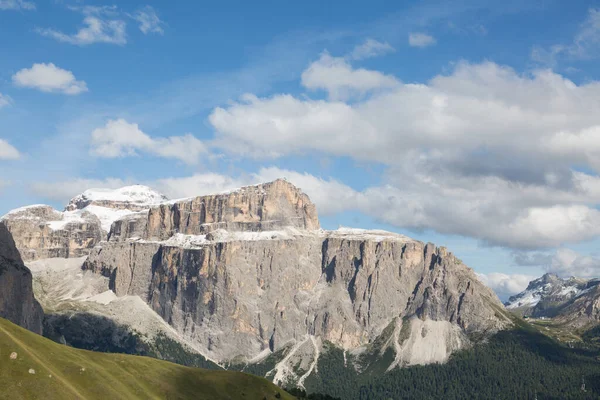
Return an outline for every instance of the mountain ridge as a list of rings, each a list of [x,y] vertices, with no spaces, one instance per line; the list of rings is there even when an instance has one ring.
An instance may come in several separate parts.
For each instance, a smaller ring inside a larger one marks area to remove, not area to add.
[[[88,248],[83,273],[104,277],[109,304],[116,299],[138,297],[187,342],[198,348],[200,353],[221,364],[260,363],[270,355],[282,355],[266,373],[276,382],[301,385],[314,372],[324,345],[328,343],[359,356],[366,364],[356,368],[367,368],[371,360],[391,351],[388,368],[444,362],[456,351],[470,346],[474,337],[490,335],[512,325],[495,293],[480,282],[476,274],[445,248],[417,241],[405,236],[388,232],[344,228],[331,232],[320,228],[316,207],[301,190],[285,180],[281,179],[222,193],[161,202],[143,211],[128,210],[128,215],[114,221],[106,238]],[[36,270],[37,277],[52,285],[42,270]]]

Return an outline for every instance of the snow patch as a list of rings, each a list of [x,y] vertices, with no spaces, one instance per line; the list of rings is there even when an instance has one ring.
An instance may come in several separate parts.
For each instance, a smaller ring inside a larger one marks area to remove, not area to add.
[[[136,213],[137,212],[125,209],[116,209],[98,206],[93,205],[89,205],[82,210],[92,213],[97,216],[101,223],[102,229],[107,232],[109,232],[113,222],[126,216]]]
[[[141,185],[133,185],[115,189],[96,188],[87,190],[72,199],[69,204],[75,204],[82,201],[108,201],[133,203],[141,205],[154,205],[168,200],[166,196],[147,186]]]
[[[86,301],[92,301],[100,304],[107,305],[118,298],[115,293],[111,290],[108,290],[104,292],[86,299]]]

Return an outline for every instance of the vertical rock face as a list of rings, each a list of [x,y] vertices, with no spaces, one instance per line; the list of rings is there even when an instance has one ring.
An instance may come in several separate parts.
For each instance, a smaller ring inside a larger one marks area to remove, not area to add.
[[[161,205],[150,210],[148,218],[147,234],[146,238],[150,239],[165,240],[177,233],[192,235],[203,234],[218,229],[224,229],[230,231],[249,231],[272,230],[288,226],[306,229],[319,229],[319,223],[315,206],[304,193],[287,181],[281,179],[268,183],[245,187],[229,193],[197,197]]]
[[[89,190],[71,200],[63,213],[45,205],[36,205],[13,210],[1,218],[13,236],[23,259],[27,261],[56,257],[69,258],[86,256],[94,246],[106,239],[112,224],[116,220],[140,213],[144,214],[141,229],[145,229],[147,211],[150,206],[166,200],[165,196],[145,186],[137,185],[114,190],[100,189]],[[124,222],[117,229],[122,228],[129,238],[138,232],[128,230],[129,224]],[[119,237],[120,231],[115,233],[115,237]]]
[[[10,233],[4,224],[0,222],[0,317],[5,318],[23,327],[41,335],[42,331],[43,312],[41,307],[34,297],[32,287],[32,275],[28,268],[24,265]]]
[[[121,241],[133,238],[142,238],[145,234],[148,217],[148,210],[131,214],[114,221],[111,227],[108,237],[108,241]]]
[[[72,257],[79,257],[89,254],[90,250],[105,237],[105,233],[102,231],[100,221],[95,215],[87,212],[81,212],[76,215],[66,214],[55,210],[49,206],[40,205],[14,210],[1,219],[12,235],[23,259],[27,261],[46,258],[61,257],[65,258]]]
[[[439,337],[455,342],[428,358],[413,349],[401,350],[417,363],[445,361],[450,352],[468,344],[468,335],[472,333],[494,332],[511,324],[501,313],[502,305],[492,291],[479,282],[475,274],[445,249],[390,233],[347,230],[329,232],[292,230],[288,235],[261,236],[255,240],[247,240],[246,232],[224,236],[208,234],[197,245],[142,241],[110,243],[92,253],[83,267],[109,275],[117,296],[138,295],[179,332],[206,348],[207,355],[219,361],[250,360],[264,351],[276,351],[295,343],[304,343],[311,336],[349,350],[366,346],[383,333],[385,328],[400,321],[414,317],[425,322],[418,335],[437,326],[430,320],[447,323]]]

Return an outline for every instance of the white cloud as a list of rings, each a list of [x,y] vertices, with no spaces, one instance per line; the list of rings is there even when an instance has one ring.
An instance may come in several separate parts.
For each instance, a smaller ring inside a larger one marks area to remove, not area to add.
[[[358,208],[359,202],[360,194],[348,186],[340,182],[333,179],[324,179],[305,173],[281,169],[276,167],[261,168],[254,176],[256,182],[263,182],[272,181],[279,178],[285,178],[308,194],[311,200],[316,204],[319,214],[324,215],[329,215],[348,210]]]
[[[0,94],[0,109],[11,104],[12,103],[12,99],[8,96],[1,93]]]
[[[525,290],[531,280],[535,279],[534,276],[519,274],[512,274],[510,275],[501,273],[497,273],[484,274],[477,274],[480,279],[484,284],[493,289],[501,300],[506,301],[511,296],[519,293]]]
[[[302,85],[308,89],[313,90],[321,89],[328,91],[330,99],[346,99],[355,95],[361,96],[370,91],[394,87],[399,83],[394,77],[377,72],[360,68],[355,70],[346,59],[339,57],[332,57],[328,53],[324,52],[317,61],[313,62],[309,66],[302,74]]]
[[[34,64],[30,69],[24,68],[12,76],[13,83],[18,86],[37,89],[46,92],[57,92],[72,95],[76,95],[88,91],[87,84],[83,81],[76,80],[74,74],[70,71],[59,68],[52,63],[42,63],[38,64]]]
[[[0,0],[0,10],[35,10],[36,8],[35,3],[23,0]]]
[[[573,60],[597,58],[600,54],[600,9],[589,8],[587,16],[570,44],[555,44],[546,48],[538,46],[533,47],[531,54],[531,58],[535,61],[548,66],[554,66],[560,58],[564,58]]]
[[[171,198],[180,198],[217,193],[249,185],[271,181],[281,178],[285,178],[308,194],[311,199],[316,205],[320,215],[329,215],[356,207],[360,194],[344,184],[332,179],[323,179],[304,173],[272,167],[260,168],[256,173],[246,174],[234,177],[215,173],[205,173],[184,177],[176,177],[160,179],[154,182],[146,183],[150,186],[154,187]]]
[[[102,188],[115,189],[132,184],[130,181],[125,181],[119,178],[109,178],[100,180],[96,179],[88,179],[76,178],[76,179],[54,182],[36,182],[31,185],[31,191],[35,194],[41,196],[46,199],[59,202],[61,204],[66,204],[72,198],[88,189],[95,188]]]
[[[203,174],[197,174],[187,177],[177,177],[160,179],[153,183],[153,187],[156,187],[160,191],[172,199],[212,194],[230,190],[259,182],[250,176],[238,177],[234,177],[213,173],[205,173]]]
[[[434,45],[438,42],[436,40],[433,36],[423,33],[410,33],[409,35],[408,42],[411,47],[418,47],[422,48]]]
[[[68,34],[52,29],[37,29],[38,33],[44,36],[50,37],[56,40],[70,44],[83,46],[98,43],[106,43],[110,44],[123,45],[127,43],[126,30],[126,23],[122,19],[118,19],[119,14],[116,6],[104,6],[100,7],[94,6],[86,6],[82,7],[70,7],[71,10],[80,12],[84,15],[83,26],[75,34]]]
[[[582,278],[595,278],[600,277],[600,259],[592,256],[582,255],[570,249],[558,249],[555,254],[550,265],[546,267],[547,271],[562,277],[567,277],[574,276]]]
[[[355,47],[348,57],[355,60],[360,60],[368,58],[380,56],[388,53],[395,52],[395,50],[389,43],[385,42],[380,42],[376,40],[372,39],[368,39],[363,43]]]
[[[144,34],[155,33],[160,34],[160,35],[164,34],[164,30],[162,26],[165,24],[161,21],[153,7],[149,6],[146,6],[136,11],[131,17],[139,23],[139,28]]]
[[[582,278],[589,278],[600,277],[600,258],[589,255],[583,255],[567,248],[561,248],[556,250],[553,254],[534,252],[519,252],[514,254],[514,258],[517,265],[541,267],[548,272],[552,273],[564,278],[574,276]]]
[[[139,151],[146,152],[161,157],[178,159],[188,164],[194,164],[198,162],[199,157],[207,152],[206,146],[191,134],[162,138],[152,138],[140,130],[138,124],[130,123],[123,119],[109,120],[104,127],[98,128],[92,132],[91,141],[92,147],[91,151],[94,155],[105,158],[112,158],[136,155]]]
[[[490,244],[521,248],[550,247],[600,236],[600,179],[596,174],[600,172],[600,82],[594,81],[578,85],[558,74],[544,70],[522,75],[509,68],[488,62],[480,64],[459,63],[450,74],[437,76],[423,84],[404,84],[392,77],[394,85],[352,102],[340,102],[339,88],[352,83],[346,79],[327,81],[328,64],[351,76],[356,71],[346,62],[326,54],[305,71],[302,83],[308,88],[327,88],[333,100],[317,100],[283,94],[265,98],[248,95],[239,102],[215,109],[208,118],[215,130],[213,145],[233,154],[262,159],[309,153],[351,157],[356,160],[385,164],[388,168],[383,186],[370,188],[354,196],[352,206],[383,222],[410,229],[431,229],[443,233],[474,237]],[[573,171],[574,164],[595,172],[587,174]],[[370,76],[388,77],[376,71],[363,70]],[[378,85],[364,85],[362,90]]]
[[[0,160],[15,160],[20,158],[20,154],[18,150],[7,142],[6,140],[0,138]]]

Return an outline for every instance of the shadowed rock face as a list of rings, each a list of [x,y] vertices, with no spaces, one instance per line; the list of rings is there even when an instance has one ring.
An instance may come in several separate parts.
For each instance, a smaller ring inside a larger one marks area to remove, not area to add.
[[[27,329],[39,334],[42,333],[43,312],[41,307],[34,297],[32,287],[32,275],[28,268],[24,265],[10,233],[4,224],[0,222],[0,317],[5,318]]]
[[[202,196],[161,205],[150,210],[146,234],[146,238],[151,239],[166,240],[176,232],[190,235],[205,234],[217,229],[224,229],[230,231],[250,231],[275,230],[287,226],[311,230],[320,228],[315,206],[304,193],[287,181],[281,179],[268,183],[245,187],[230,193]]]
[[[221,195],[199,197],[153,208],[149,212],[144,236],[139,240],[144,218],[138,217],[113,224],[114,239],[91,253],[83,267],[109,277],[111,287],[118,296],[138,295],[182,335],[205,348],[209,356],[219,361],[250,360],[265,351],[276,351],[296,342],[299,348],[317,349],[317,343],[328,341],[347,350],[357,349],[370,344],[389,327],[397,337],[405,320],[420,337],[406,341],[422,347],[413,349],[403,348],[400,338],[390,339],[388,344],[411,363],[443,362],[452,351],[469,344],[469,334],[494,332],[510,324],[496,295],[479,281],[473,271],[445,249],[386,232],[355,230],[324,231],[319,228],[315,207],[305,195],[286,181],[281,180]],[[444,342],[437,353],[429,355],[427,346],[440,339]]]

